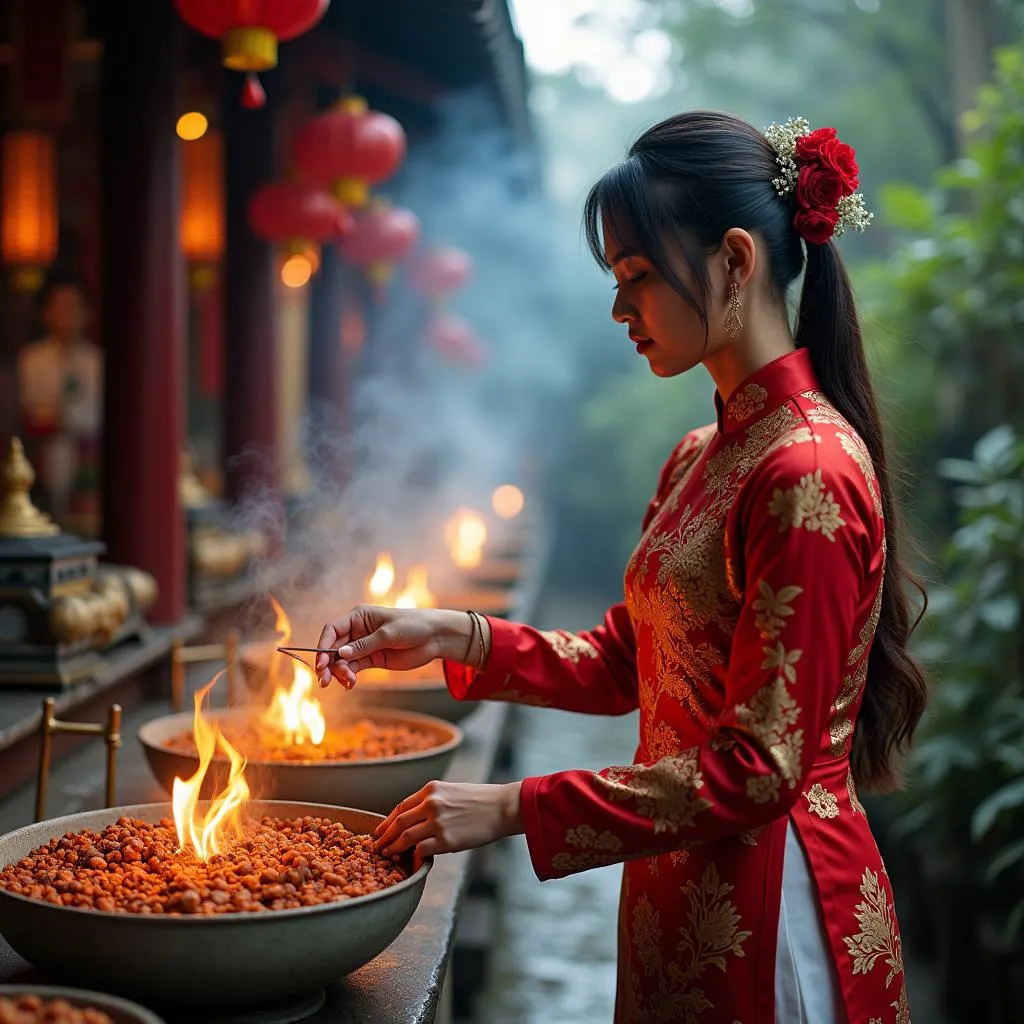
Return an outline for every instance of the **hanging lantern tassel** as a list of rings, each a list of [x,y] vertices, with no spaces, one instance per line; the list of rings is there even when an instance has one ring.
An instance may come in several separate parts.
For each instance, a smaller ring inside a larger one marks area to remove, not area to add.
[[[183,20],[195,30],[222,43],[222,64],[228,69],[248,74],[239,101],[249,110],[265,106],[266,94],[254,73],[275,68],[278,62],[278,43],[292,39],[310,30],[321,20],[331,0],[277,0],[273,3],[248,0],[174,0],[177,11]]]
[[[256,73],[248,73],[240,95],[241,105],[247,109],[253,110],[262,108],[266,102],[266,93]]]

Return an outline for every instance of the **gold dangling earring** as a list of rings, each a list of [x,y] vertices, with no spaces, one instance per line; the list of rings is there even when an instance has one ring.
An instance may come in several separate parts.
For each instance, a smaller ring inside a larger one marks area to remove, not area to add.
[[[723,328],[730,337],[736,337],[743,327],[743,323],[740,315],[741,305],[739,298],[739,286],[735,281],[730,283],[729,294],[729,306],[723,322]]]

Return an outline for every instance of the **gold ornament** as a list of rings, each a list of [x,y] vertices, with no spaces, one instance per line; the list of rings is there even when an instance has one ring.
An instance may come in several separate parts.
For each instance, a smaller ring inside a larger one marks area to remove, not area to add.
[[[31,537],[55,536],[60,532],[60,528],[34,506],[29,495],[36,478],[35,472],[25,455],[22,443],[19,438],[12,438],[8,454],[0,474],[2,489],[0,496],[0,536]]]
[[[741,305],[739,298],[739,285],[735,282],[731,282],[729,290],[729,306],[723,322],[723,328],[730,337],[736,337],[743,327],[743,323],[740,315]]]

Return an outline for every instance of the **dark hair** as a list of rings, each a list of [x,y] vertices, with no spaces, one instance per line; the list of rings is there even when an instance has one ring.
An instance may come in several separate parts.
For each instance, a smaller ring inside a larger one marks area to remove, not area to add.
[[[603,176],[592,188],[585,202],[584,223],[588,244],[596,260],[609,270],[603,247],[603,228],[606,224],[618,241],[636,247],[699,315],[708,333],[707,302],[710,285],[708,258],[730,228],[739,227],[758,235],[767,249],[767,272],[772,296],[784,307],[789,286],[805,271],[796,329],[796,346],[808,350],[822,392],[861,436],[871,456],[880,489],[887,534],[887,550],[880,616],[868,663],[868,673],[850,756],[855,779],[865,790],[886,791],[899,786],[898,756],[909,744],[926,704],[927,685],[922,671],[906,650],[917,621],[907,587],[914,586],[925,599],[923,587],[904,565],[898,518],[887,463],[883,431],[872,386],[850,283],[835,244],[806,245],[806,253],[792,222],[792,204],[779,196],[771,180],[780,174],[775,152],[761,132],[741,119],[717,112],[691,112],[672,117],[647,130],[630,148],[627,158]],[[674,256],[680,251],[697,287],[697,295],[677,273]]]

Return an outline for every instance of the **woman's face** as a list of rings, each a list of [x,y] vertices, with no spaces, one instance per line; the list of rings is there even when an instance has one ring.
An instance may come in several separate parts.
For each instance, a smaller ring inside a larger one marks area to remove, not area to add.
[[[660,377],[673,377],[698,365],[707,355],[708,340],[704,324],[697,313],[640,252],[618,241],[606,224],[604,230],[605,255],[616,279],[616,293],[612,309],[613,320],[627,325],[630,339],[636,346],[638,353],[646,358],[653,373]],[[686,285],[698,294],[697,282],[693,281],[687,268],[683,266],[677,271]]]

